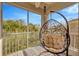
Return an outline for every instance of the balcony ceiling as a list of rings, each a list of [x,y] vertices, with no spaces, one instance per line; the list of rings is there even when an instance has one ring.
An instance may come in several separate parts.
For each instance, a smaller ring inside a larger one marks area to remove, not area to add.
[[[53,10],[58,11],[56,10],[60,10],[67,7],[72,5],[76,3],[74,2],[58,2],[60,3],[56,2],[40,2],[40,4],[38,8],[35,6],[35,3],[37,2],[7,2],[7,3],[15,6],[18,7],[28,10],[29,10],[36,13],[40,14],[44,14],[43,13],[44,8],[42,7],[47,6],[47,13],[49,13],[49,11]]]

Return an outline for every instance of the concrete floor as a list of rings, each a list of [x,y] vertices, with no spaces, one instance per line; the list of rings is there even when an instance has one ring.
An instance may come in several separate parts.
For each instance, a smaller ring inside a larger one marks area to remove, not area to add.
[[[21,51],[19,51],[9,55],[7,56],[58,56],[56,55],[46,51],[43,47],[39,46],[36,47],[33,47],[25,49]],[[64,54],[59,54],[59,56],[64,56]]]

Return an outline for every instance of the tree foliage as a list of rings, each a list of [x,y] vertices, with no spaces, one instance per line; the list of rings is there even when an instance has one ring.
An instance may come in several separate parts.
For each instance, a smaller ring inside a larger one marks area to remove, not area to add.
[[[27,28],[30,32],[37,31],[39,30],[39,27],[35,27],[37,26],[31,23],[27,25],[24,23],[25,22],[21,20],[21,19],[19,20],[14,21],[16,20],[7,20],[3,21],[3,31],[6,32],[27,32]]]

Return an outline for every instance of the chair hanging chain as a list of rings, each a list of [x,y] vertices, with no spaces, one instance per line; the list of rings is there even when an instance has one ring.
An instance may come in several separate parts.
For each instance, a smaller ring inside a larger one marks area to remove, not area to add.
[[[52,12],[50,12],[50,19],[52,19]]]
[[[44,15],[46,15],[46,6],[44,6]]]

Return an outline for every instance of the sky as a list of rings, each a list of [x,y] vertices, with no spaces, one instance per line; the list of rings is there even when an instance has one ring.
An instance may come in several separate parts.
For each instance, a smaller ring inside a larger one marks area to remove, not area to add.
[[[3,5],[3,20],[11,20],[9,19],[13,20],[17,20],[22,19],[27,25],[27,13],[28,11],[20,8],[14,7],[16,6],[9,5],[5,3]],[[29,23],[37,24],[41,24],[41,16],[35,13],[31,12],[29,12],[29,16],[30,14],[29,19]]]
[[[20,8],[14,7],[16,6],[9,5],[5,3],[3,3],[3,19],[6,20],[12,19],[13,20],[17,20],[21,19],[24,20],[25,23],[27,23],[27,10],[25,10]],[[58,11],[59,12],[63,14],[67,19],[69,21],[73,19],[79,18],[78,17],[78,3],[77,3],[73,5]],[[29,21],[30,23],[37,24],[41,24],[41,16],[35,13],[31,12],[28,14],[30,14]],[[55,13],[53,13],[52,16],[52,18],[58,20],[60,22],[62,22],[64,19],[59,15]],[[50,17],[49,18],[50,20]]]

